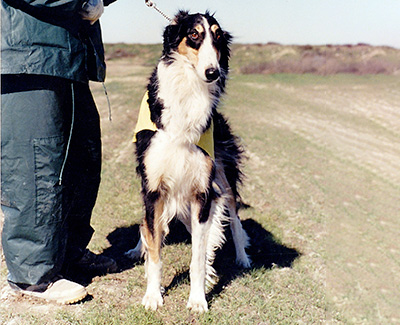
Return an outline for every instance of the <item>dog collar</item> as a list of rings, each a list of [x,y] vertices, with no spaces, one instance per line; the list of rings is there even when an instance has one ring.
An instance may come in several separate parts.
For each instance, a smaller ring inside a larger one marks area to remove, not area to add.
[[[133,141],[135,144],[136,140],[136,134],[142,130],[146,130],[157,131],[157,128],[155,123],[151,121],[151,117],[150,110],[148,103],[148,92],[146,92],[142,100],[139,111],[137,123],[134,132]],[[205,151],[206,151],[209,156],[214,160],[215,159],[214,150],[213,125],[213,121],[211,121],[210,127],[203,133],[198,142],[197,145]]]

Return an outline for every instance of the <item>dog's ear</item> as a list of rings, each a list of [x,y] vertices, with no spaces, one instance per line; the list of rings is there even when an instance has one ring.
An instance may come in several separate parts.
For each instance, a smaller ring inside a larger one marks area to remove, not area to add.
[[[223,36],[226,41],[226,42],[229,46],[231,42],[233,37],[231,34],[225,31],[223,31]]]
[[[181,34],[180,36],[182,26],[184,25],[183,22],[189,16],[189,12],[181,10],[176,15],[170,24],[165,28],[163,36],[163,40],[164,54],[165,54],[169,53],[171,49],[176,49],[176,48],[179,44],[181,40]]]
[[[184,10],[180,10],[175,16],[171,23],[171,25],[178,25],[189,16],[189,12]]]
[[[230,48],[230,45],[232,41],[232,36],[229,32],[223,31],[222,32],[222,38],[221,42],[222,46],[220,48],[220,58],[219,62],[222,69],[224,69],[227,73],[229,69]]]
[[[171,24],[166,27],[164,31],[163,38],[163,52],[164,54],[168,54],[171,50],[175,49],[179,44],[180,40],[180,35],[179,37],[180,31],[180,25]]]

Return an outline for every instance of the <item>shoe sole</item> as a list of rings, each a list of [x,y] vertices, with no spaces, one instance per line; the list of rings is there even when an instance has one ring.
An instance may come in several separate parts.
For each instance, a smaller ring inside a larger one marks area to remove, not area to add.
[[[51,299],[44,297],[43,297],[41,293],[29,292],[31,291],[18,290],[17,293],[19,293],[24,296],[24,295],[30,297],[37,299],[41,301],[45,301],[64,305],[68,305],[76,303],[82,301],[88,294],[86,291],[76,295],[70,298],[56,299]]]

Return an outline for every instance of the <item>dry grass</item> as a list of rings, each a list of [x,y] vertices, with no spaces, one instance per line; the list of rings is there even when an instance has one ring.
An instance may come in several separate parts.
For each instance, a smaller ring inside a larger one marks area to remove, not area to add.
[[[241,60],[239,67],[240,72],[246,74],[265,74],[288,73],[302,74],[306,73],[322,75],[328,75],[346,73],[361,75],[376,74],[399,74],[400,70],[400,51],[393,48],[385,47],[373,47],[365,45],[356,45],[336,46],[332,45],[322,46],[282,46],[278,44],[269,44],[265,45],[259,45],[255,54],[255,46],[249,46],[243,45],[235,47],[235,55],[239,56],[237,59]]]
[[[244,227],[253,239],[250,252],[255,265],[249,272],[236,268],[231,239],[218,255],[215,265],[221,279],[208,295],[211,311],[201,316],[188,312],[185,307],[189,292],[190,239],[180,225],[175,226],[163,252],[164,262],[163,284],[166,288],[165,306],[156,312],[145,311],[140,302],[145,290],[144,267],[142,263],[134,264],[124,258],[123,252],[134,246],[138,238],[138,228],[142,215],[139,181],[135,174],[135,162],[131,138],[139,105],[151,68],[147,63],[155,58],[149,54],[144,61],[135,55],[108,61],[109,71],[107,85],[113,110],[113,122],[108,121],[107,102],[100,85],[92,85],[102,119],[104,165],[100,193],[93,217],[93,225],[96,232],[90,244],[92,250],[114,256],[120,265],[120,273],[86,279],[91,297],[84,303],[72,306],[56,306],[25,299],[10,293],[5,282],[6,271],[3,267],[0,274],[0,323],[9,324],[246,324],[341,323],[386,324],[399,322],[400,254],[398,247],[400,180],[400,152],[398,146],[400,138],[400,77],[387,75],[369,76],[339,75],[332,76],[300,75],[242,75],[238,73],[242,58],[239,46],[233,50],[239,57],[233,60],[234,71],[229,82],[227,96],[221,108],[229,118],[233,128],[243,141],[248,158],[245,164],[246,177],[242,191],[243,199],[250,207],[240,211]],[[263,53],[258,46],[250,56],[258,57]]]
[[[400,50],[394,48],[382,46],[378,47],[365,44],[351,45],[331,45],[313,46],[309,45],[301,46],[287,46],[274,43],[267,44],[235,44],[232,48],[232,69],[238,73],[245,74],[277,74],[281,73],[329,75],[339,74],[374,75],[378,74],[395,75],[400,74]],[[138,64],[150,66],[155,64],[161,50],[161,45],[141,45],[107,44],[107,59],[112,60],[125,57],[133,58]]]

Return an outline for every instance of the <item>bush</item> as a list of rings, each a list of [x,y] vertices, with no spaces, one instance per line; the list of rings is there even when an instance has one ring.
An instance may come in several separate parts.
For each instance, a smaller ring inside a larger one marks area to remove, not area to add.
[[[244,74],[271,74],[284,73],[303,74],[308,73],[322,75],[329,75],[343,73],[347,73],[360,75],[371,74],[397,74],[400,70],[400,51],[389,47],[374,47],[366,44],[335,46],[334,45],[320,46],[282,46],[278,45],[278,50],[276,44],[272,45],[266,44],[263,49],[263,54],[254,60],[242,60],[239,70]],[[251,47],[246,47],[246,53],[248,56],[251,51]],[[288,47],[292,50],[288,56]],[[252,63],[242,63],[250,61]]]

